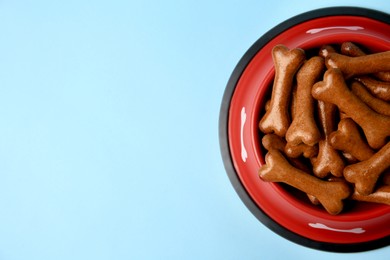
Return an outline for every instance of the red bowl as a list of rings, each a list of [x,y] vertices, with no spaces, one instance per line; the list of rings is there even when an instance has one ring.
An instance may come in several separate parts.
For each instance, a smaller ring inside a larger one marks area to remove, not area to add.
[[[373,10],[353,7],[336,7],[315,10],[294,17],[276,26],[255,42],[238,63],[229,80],[222,101],[219,122],[220,147],[226,170],[233,186],[244,203],[261,222],[276,233],[298,244],[317,249],[336,252],[351,252],[364,251],[390,245],[390,206],[379,204],[360,202],[336,216],[330,215],[323,209],[313,205],[291,193],[285,186],[275,183],[263,182],[258,175],[258,170],[264,163],[264,152],[262,148],[258,126],[261,111],[272,84],[274,73],[271,51],[276,44],[283,44],[290,48],[314,49],[326,44],[340,44],[346,41],[351,41],[366,47],[373,52],[390,50],[390,15]]]

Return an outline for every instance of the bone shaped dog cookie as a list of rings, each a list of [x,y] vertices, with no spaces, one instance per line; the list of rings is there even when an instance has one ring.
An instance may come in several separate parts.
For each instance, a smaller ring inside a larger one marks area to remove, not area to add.
[[[332,146],[333,147],[338,150],[341,150],[348,153],[358,160],[363,161],[368,159],[374,155],[374,151],[368,146],[361,136],[357,126],[353,120],[349,118],[345,118],[340,121],[338,125],[338,130],[330,134],[329,138]]]
[[[355,44],[351,42],[343,42],[340,47],[341,54],[353,57],[365,56],[366,54],[364,51]]]
[[[321,74],[324,68],[324,63],[323,58],[316,56],[305,62],[299,70],[296,76],[297,80],[296,99],[294,103],[299,104],[294,106],[294,116],[291,124],[286,133],[286,138],[287,142],[296,145],[303,143],[312,146],[318,143],[321,136],[314,118],[314,100],[311,94],[312,87]]]
[[[360,194],[356,191],[355,190],[351,196],[351,199],[359,201],[364,201],[369,202],[380,203],[390,205],[390,185],[384,185],[380,187],[372,193],[368,195],[365,196]]]
[[[272,149],[267,154],[265,159],[267,163],[259,169],[259,175],[264,181],[279,182],[283,182],[315,197],[330,214],[334,215],[340,213],[343,208],[343,200],[350,195],[350,189],[347,183],[342,181],[332,182],[321,180],[294,167],[288,163],[288,162],[278,150]]]
[[[286,142],[283,138],[278,136],[274,134],[266,134],[262,139],[262,143],[265,149],[269,150],[274,149],[275,149],[283,153],[285,149],[286,143]],[[292,166],[305,172],[311,174],[312,172],[308,165],[303,162],[297,158],[286,158]],[[320,203],[318,199],[311,195],[307,194],[307,196],[311,203],[315,205],[319,205]]]
[[[375,73],[383,71],[390,71],[390,51],[386,51],[388,52],[383,52],[365,55],[366,56],[351,57],[344,55],[336,53],[330,53],[326,58],[325,63],[328,69],[333,68],[339,68],[347,79],[353,76],[367,74]]]
[[[296,158],[303,155],[304,157],[308,158],[312,158],[318,155],[318,146],[316,145],[310,146],[306,144],[302,143],[296,144],[297,145],[287,142],[284,152],[290,157],[292,158]]]
[[[365,56],[366,54],[364,51],[355,44],[351,42],[345,42],[341,44],[340,49],[342,54],[353,57]],[[385,81],[390,81],[390,72],[386,71],[379,71],[381,72],[374,73],[374,76],[379,79]]]
[[[368,90],[374,95],[378,98],[379,98],[385,101],[390,101],[390,82],[385,82],[379,81],[371,77],[367,76],[357,76],[359,77],[355,77],[355,79],[365,85]]]
[[[325,58],[331,53],[335,53],[336,51],[333,46],[329,45],[325,45],[321,46],[321,47],[319,51],[319,56]]]
[[[386,137],[390,135],[390,117],[385,116],[377,113],[371,109],[362,101],[348,89],[341,72],[339,69],[328,69],[325,73],[323,81],[318,82],[313,86],[312,95],[317,99],[334,104],[349,117],[353,119],[363,130],[369,144],[374,149],[380,149],[386,142]]]
[[[290,50],[286,47],[282,45],[276,45],[272,51],[272,55],[275,67],[275,75],[271,97],[271,102],[268,110],[260,121],[259,126],[260,130],[264,133],[274,133],[282,137],[284,137],[287,130],[290,124],[289,106],[291,90],[295,74],[305,60],[305,52],[301,49],[298,48]]]
[[[367,195],[373,192],[375,186],[378,179],[385,170],[390,167],[390,142],[389,142],[384,146],[376,153],[372,157],[367,160],[345,167],[344,172],[344,176],[347,181],[355,184],[356,191],[363,195]]]
[[[377,98],[371,95],[369,92],[361,83],[357,81],[353,81],[351,85],[351,91],[365,103],[372,109],[377,112],[384,115],[389,116],[390,116],[390,104],[387,102],[383,100]]]
[[[313,145],[311,146],[299,141],[297,142],[288,142],[285,146],[284,153],[290,158],[297,158],[301,156],[302,155],[307,158],[311,158],[316,156],[318,153],[318,147],[317,145]],[[291,105],[290,103],[291,111],[291,116],[292,120],[296,122],[297,120],[298,111],[300,110],[299,106],[301,106],[300,102],[298,100],[297,90],[297,86],[296,83],[293,87],[292,92]],[[289,130],[291,127],[290,125]],[[288,131],[286,134],[287,135]]]
[[[316,176],[320,178],[324,178],[330,173],[335,176],[341,177],[343,172],[344,167],[344,163],[341,157],[337,151],[332,147],[329,140],[329,136],[333,131],[335,127],[335,115],[337,108],[334,104],[324,102],[319,100],[318,103],[318,114],[319,120],[323,133],[323,139],[319,143],[318,157],[311,159],[313,167],[313,171]]]
[[[275,134],[266,134],[262,139],[262,143],[265,149],[268,150],[275,149],[283,153],[285,153],[286,142],[283,138],[278,136]],[[287,158],[290,163],[295,167],[308,173],[312,172],[308,165],[303,162],[296,156],[296,158],[292,157]]]
[[[266,134],[262,139],[262,143],[263,147],[267,150],[275,149],[280,151],[284,151],[286,143],[286,141],[281,137],[275,134]]]
[[[263,147],[267,150],[276,149],[286,154],[289,158],[290,163],[292,163],[294,167],[296,167],[307,172],[311,172],[306,165],[301,162],[298,158],[302,155],[307,158],[310,158],[317,155],[318,151],[318,147],[314,146],[309,146],[303,143],[297,145],[287,144],[284,138],[279,136],[275,134],[266,134],[262,139]],[[293,120],[295,117],[297,104],[296,106],[297,88],[298,86],[294,85],[292,90],[291,109],[291,115]],[[268,100],[265,105],[265,111],[268,111],[270,107],[270,100]]]

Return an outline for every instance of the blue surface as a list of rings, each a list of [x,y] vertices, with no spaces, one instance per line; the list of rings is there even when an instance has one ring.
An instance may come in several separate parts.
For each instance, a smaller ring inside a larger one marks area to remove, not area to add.
[[[0,5],[0,210],[0,259],[74,259],[282,259],[288,257],[292,259],[388,259],[390,247],[363,253],[347,254],[327,253],[299,246],[280,237],[261,224],[246,208],[233,189],[224,170],[218,144],[218,120],[220,104],[227,80],[241,56],[262,34],[286,19],[303,12],[322,7],[348,5],[372,8],[390,13],[388,1],[301,1],[299,5],[289,1],[222,1],[216,2],[204,1],[21,1],[1,0]]]

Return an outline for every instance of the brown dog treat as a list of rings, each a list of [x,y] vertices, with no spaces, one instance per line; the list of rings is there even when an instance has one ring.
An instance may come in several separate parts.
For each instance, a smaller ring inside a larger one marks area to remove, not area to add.
[[[286,47],[282,45],[278,45],[273,48],[272,53],[275,69],[275,75],[271,97],[270,107],[261,120],[259,124],[260,130],[264,133],[274,133],[282,137],[284,137],[287,130],[290,124],[289,106],[292,86],[295,75],[305,59],[305,52],[301,49],[294,49],[290,50]]]
[[[340,155],[330,144],[328,140],[321,140],[319,143],[319,149],[318,156],[311,159],[311,162],[313,166],[313,172],[317,177],[322,178],[326,177],[329,173],[333,175],[338,177],[342,176],[342,173],[345,166],[343,161]]]
[[[355,122],[351,118],[347,118],[341,120],[338,125],[338,130],[330,134],[329,138],[331,146],[334,148],[348,153],[360,161],[363,161],[368,159],[375,154],[374,152],[363,139]]]
[[[262,143],[264,148],[267,150],[275,149],[283,153],[284,153],[286,145],[286,141],[281,137],[280,137],[275,134],[266,134],[262,139]],[[308,173],[311,173],[312,171],[309,167],[308,165],[303,162],[298,158],[300,156],[298,156],[294,158],[290,157],[287,158],[290,163],[295,167]]]
[[[366,53],[360,48],[355,44],[351,42],[343,42],[341,46],[341,53],[345,55],[353,57],[357,57],[366,55]],[[390,72],[386,71],[374,73],[373,75],[377,78],[384,81],[390,81]]]
[[[266,134],[262,139],[262,144],[266,150],[275,149],[279,150],[280,151],[284,151],[286,145],[286,141],[282,138],[281,137],[276,135],[277,134]]]
[[[368,195],[362,195],[356,191],[355,190],[351,196],[351,199],[359,201],[378,203],[390,205],[390,185],[384,185],[380,187],[377,190],[372,193]]]
[[[357,75],[361,75],[375,73],[383,71],[390,71],[390,51],[386,51],[388,52],[383,52],[365,55],[366,56],[352,57],[336,53],[330,53],[327,57],[325,63],[328,69],[333,68],[339,68],[342,72],[345,78],[350,78]]]
[[[315,146],[314,148],[302,143],[295,145],[286,142],[286,145],[284,150],[283,151],[284,155],[285,153],[289,159],[294,159],[299,157],[303,155],[306,155],[306,159],[312,156],[317,153]],[[291,106],[291,116],[293,120],[296,116],[297,108],[297,86],[296,83],[293,87],[292,91]]]
[[[319,55],[320,57],[325,58],[331,53],[335,53],[336,51],[333,46],[329,45],[324,45],[320,48],[319,53]]]
[[[340,47],[340,50],[341,54],[353,57],[356,57],[365,56],[366,54],[362,49],[355,44],[351,42],[343,42]]]
[[[343,200],[350,195],[350,188],[346,182],[332,182],[324,181],[293,167],[288,162],[279,151],[272,149],[267,154],[265,158],[266,162],[266,165],[262,166],[259,171],[259,175],[264,181],[279,182],[285,183],[317,198],[321,204],[330,214],[335,215],[341,212],[343,208]]]
[[[286,144],[286,142],[283,138],[278,136],[274,134],[266,134],[262,139],[262,143],[264,147],[268,150],[275,149],[281,152],[284,152],[284,148]],[[311,174],[312,172],[308,165],[303,162],[297,158],[286,158],[292,166],[305,172]],[[319,204],[319,201],[313,196],[307,194],[307,196],[309,200],[312,204],[317,205]]]
[[[324,68],[323,58],[315,56],[304,63],[297,73],[296,77],[297,83],[296,97],[294,99],[294,104],[300,104],[294,106],[294,116],[291,124],[286,133],[286,141],[295,145],[302,143],[312,146],[318,143],[321,136],[314,118],[314,100],[311,94],[312,87],[320,76]]]
[[[318,100],[317,105],[319,124],[320,122],[322,133],[323,131],[323,136],[325,139],[335,130],[337,126],[336,117],[337,110],[337,106],[331,103],[324,102],[320,100]]]
[[[335,119],[337,108],[335,105],[321,101],[318,101],[318,116],[320,125],[323,132],[323,139],[319,143],[319,149],[317,158],[312,158],[311,160],[313,167],[313,171],[316,176],[320,178],[326,177],[329,173],[337,177],[341,177],[343,172],[344,167],[344,163],[339,153],[330,145],[329,140],[329,136],[335,128],[336,123]]]
[[[268,150],[275,149],[283,153],[286,142],[283,138],[278,136],[274,134],[266,134],[262,139],[262,143],[264,147]],[[297,158],[286,158],[292,166],[307,173],[311,174],[312,172],[308,165],[303,162]],[[309,195],[307,195],[309,199],[314,205],[318,205],[319,203],[317,199],[313,196]]]
[[[344,172],[344,176],[347,181],[355,184],[355,188],[358,193],[362,195],[367,195],[373,192],[375,186],[377,181],[380,176],[390,165],[390,142],[389,142],[370,158],[367,160],[345,167]]]
[[[390,101],[390,82],[386,82],[380,81],[368,76],[360,76],[355,78],[356,80],[360,82],[376,97],[385,101]]]
[[[284,151],[287,156],[291,158],[297,158],[301,156],[303,156],[306,158],[312,158],[318,155],[318,145],[310,146],[309,145],[302,143],[296,145],[288,142],[287,143]]]
[[[320,205],[320,204],[319,200],[315,197],[311,195],[308,195],[308,197],[311,203],[315,205]],[[336,181],[340,181],[345,182],[345,179],[344,178],[336,177],[331,177],[326,180],[332,182]]]
[[[385,101],[382,100],[371,95],[369,91],[359,82],[355,81],[353,81],[351,85],[351,91],[372,109],[377,112],[383,115],[390,116],[390,104]]]
[[[341,72],[339,69],[328,69],[324,76],[324,80],[316,83],[313,87],[312,92],[313,97],[320,100],[334,104],[356,122],[362,129],[370,146],[374,149],[378,149],[386,143],[386,137],[390,135],[390,117],[379,114],[371,109],[362,101],[348,89]]]

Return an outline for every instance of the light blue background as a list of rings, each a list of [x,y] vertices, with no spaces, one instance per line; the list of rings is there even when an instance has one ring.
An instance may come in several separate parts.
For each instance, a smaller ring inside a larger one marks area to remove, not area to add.
[[[220,104],[227,80],[241,56],[264,33],[286,19],[303,12],[322,7],[350,5],[372,8],[390,13],[390,5],[384,1],[241,1],[86,1],[0,0],[0,255],[0,259],[57,259],[285,259],[388,259],[390,248],[355,254],[337,254],[318,251],[299,246],[280,237],[261,224],[247,209],[237,196],[226,175],[220,154],[218,139],[218,120]]]

